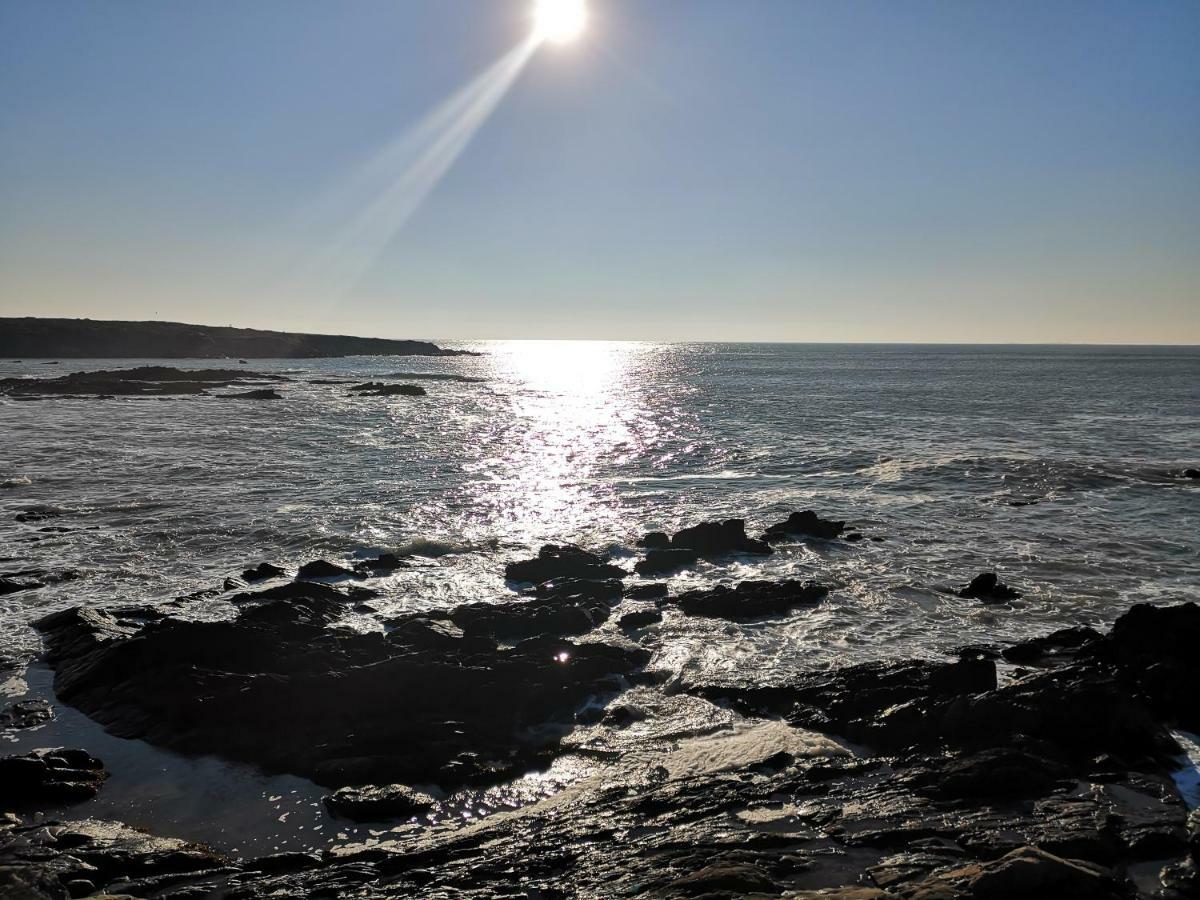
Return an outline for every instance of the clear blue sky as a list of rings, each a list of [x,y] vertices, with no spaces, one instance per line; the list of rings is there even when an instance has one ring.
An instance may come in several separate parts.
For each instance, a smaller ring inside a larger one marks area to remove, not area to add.
[[[531,0],[0,0],[0,314],[141,318],[434,338],[551,337],[731,340],[1200,342],[1200,2],[905,0],[591,0],[592,26],[578,44],[542,48],[447,176],[347,294],[296,274],[338,234],[293,227],[322,196],[522,38]]]

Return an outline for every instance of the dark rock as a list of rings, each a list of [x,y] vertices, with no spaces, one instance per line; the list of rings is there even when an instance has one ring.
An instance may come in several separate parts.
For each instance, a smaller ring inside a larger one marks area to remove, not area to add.
[[[20,513],[15,516],[15,521],[22,523],[35,523],[43,521],[55,519],[61,517],[62,513],[58,511],[50,509],[33,509]]]
[[[670,548],[671,544],[671,539],[669,535],[664,532],[649,532],[636,542],[639,547],[651,550],[664,550]]]
[[[59,698],[90,715],[117,736],[142,739],[183,753],[210,753],[309,778],[330,787],[374,783],[488,783],[528,771],[554,753],[562,732],[532,727],[571,720],[575,709],[591,697],[618,691],[623,677],[641,668],[650,657],[644,650],[539,637],[502,650],[490,639],[445,633],[410,618],[384,636],[331,629],[325,623],[339,611],[337,602],[319,595],[248,605],[236,620],[193,623],[169,619],[139,627],[124,625],[102,610],[76,609],[41,619]]]
[[[933,876],[907,895],[912,900],[1009,900],[1020,897],[1060,900],[1119,900],[1128,895],[1109,869],[1081,860],[1062,858],[1035,847],[1022,847],[992,862],[974,863]]]
[[[258,389],[239,393],[219,395],[225,398],[238,399],[261,400],[278,400],[283,399],[282,395],[276,391],[271,389]]]
[[[996,602],[1020,598],[1022,596],[1021,592],[1001,583],[996,573],[989,572],[978,575],[965,587],[957,593],[961,597]]]
[[[663,617],[658,609],[628,613],[620,618],[618,625],[624,631],[641,629],[661,622]]]
[[[721,522],[706,522],[696,526],[679,531],[671,538],[671,548],[693,550],[703,556],[716,556],[734,553],[747,553],[764,555],[772,553],[770,546],[763,542],[747,537],[745,530],[745,521],[741,519],[732,519]]]
[[[632,724],[646,719],[646,713],[639,709],[623,705],[618,705],[607,710],[601,719],[605,725],[615,728],[625,728]]]
[[[508,603],[479,603],[460,606],[451,612],[449,618],[467,635],[480,635],[502,639],[517,639],[548,635],[563,637],[587,634],[606,621],[610,613],[608,602],[577,595],[552,594]]]
[[[657,583],[631,585],[623,594],[628,599],[642,601],[656,600],[663,599],[669,596],[669,590],[667,584]]]
[[[101,762],[83,751],[59,748],[52,750],[37,750],[24,755],[0,757],[0,795],[6,802],[19,806],[34,805],[65,805],[77,803],[90,799],[97,794],[108,775]]]
[[[402,560],[396,555],[392,553],[384,553],[376,557],[367,559],[360,562],[356,568],[359,568],[370,571],[392,571],[401,568],[408,567],[409,564]]]
[[[1001,747],[936,760],[927,768],[921,767],[908,781],[918,793],[936,798],[953,800],[1042,796],[1056,783],[1068,775],[1067,767],[1031,753],[1008,747]]]
[[[402,384],[397,385],[378,382],[370,382],[353,386],[349,390],[361,396],[409,396],[418,397],[427,395],[426,389],[420,385]]]
[[[436,798],[403,785],[389,785],[374,787],[345,787],[324,798],[326,805],[337,814],[355,821],[377,821],[406,818],[426,812],[437,804]]]
[[[688,549],[667,549],[665,550],[651,550],[647,552],[646,557],[635,565],[635,572],[640,575],[650,577],[669,574],[678,570],[694,564],[699,561],[700,555],[697,551]]]
[[[791,514],[787,520],[770,526],[765,533],[763,540],[772,543],[786,540],[791,537],[804,536],[830,540],[840,537],[846,529],[846,523],[842,521],[827,520],[820,518],[814,511],[806,510]]]
[[[297,579],[308,579],[335,578],[353,576],[354,572],[349,569],[337,565],[324,560],[317,560],[301,565],[297,575]]]
[[[15,729],[25,729],[37,726],[49,721],[53,718],[53,709],[50,704],[45,701],[37,699],[31,699],[10,703],[0,711],[0,728]]]
[[[763,869],[748,863],[720,863],[710,865],[675,880],[668,885],[668,890],[686,896],[745,896],[749,894],[767,894],[774,895],[783,893],[783,888],[771,879]]]
[[[1019,643],[1002,650],[1002,657],[1012,663],[1031,664],[1058,662],[1073,658],[1080,650],[1104,641],[1104,636],[1093,629],[1085,627],[1076,627],[1060,630],[1048,635]]]
[[[1149,702],[1157,715],[1190,731],[1200,732],[1200,692],[1196,688],[1200,681],[1200,605],[1191,602],[1170,607],[1157,607],[1145,604],[1137,604],[1117,620],[1109,634],[1109,646],[1124,676]]]
[[[784,581],[780,582],[750,581],[738,584],[735,589],[721,584],[715,588],[690,591],[678,596],[676,602],[681,610],[687,615],[725,618],[737,620],[753,619],[782,614],[796,607],[817,605],[828,593],[828,589],[813,582]]]
[[[1192,468],[1183,469],[1182,475],[1184,478],[1193,479],[1200,479],[1200,469]]]
[[[249,582],[265,580],[279,577],[286,576],[286,570],[269,563],[264,562],[253,568],[245,570],[241,576],[245,581]]]
[[[572,545],[547,545],[542,547],[537,558],[509,564],[505,570],[505,576],[508,581],[539,584],[561,578],[592,580],[624,579],[628,573],[599,556]]]
[[[28,395],[57,396],[152,396],[202,395],[212,388],[224,387],[249,381],[288,381],[282,376],[228,369],[184,370],[160,366],[144,366],[130,369],[72,373],[55,378],[15,379],[0,379],[0,392],[18,396]]]

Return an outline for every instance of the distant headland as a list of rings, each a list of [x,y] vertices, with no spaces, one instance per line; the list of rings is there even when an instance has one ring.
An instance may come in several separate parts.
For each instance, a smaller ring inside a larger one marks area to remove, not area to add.
[[[424,356],[474,355],[468,351],[448,350],[426,341],[280,332],[165,322],[135,322],[23,317],[19,318],[0,318],[0,357],[14,357],[202,359],[233,358],[256,359],[283,358],[320,358],[365,355]]]

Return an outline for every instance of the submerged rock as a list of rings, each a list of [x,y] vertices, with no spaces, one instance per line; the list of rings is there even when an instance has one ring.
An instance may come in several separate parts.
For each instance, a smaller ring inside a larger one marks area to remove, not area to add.
[[[791,537],[805,536],[828,540],[836,539],[842,535],[846,528],[846,522],[821,519],[814,511],[807,510],[791,514],[787,520],[770,526],[764,535],[763,540],[770,543],[784,541]],[[856,535],[857,539],[861,539],[861,535]]]
[[[678,596],[676,603],[684,613],[694,616],[715,617],[739,620],[760,618],[785,613],[796,607],[817,605],[828,593],[828,589],[813,582],[784,581],[780,582],[749,581],[739,583],[734,589],[721,584],[714,588],[690,591]]]
[[[108,775],[101,762],[82,750],[60,748],[35,751],[22,755],[0,757],[0,797],[4,802],[19,806],[36,805],[66,805],[89,800],[97,794]]]
[[[608,562],[605,558],[572,545],[545,545],[541,549],[537,558],[508,564],[505,570],[505,576],[508,581],[538,584],[564,578],[590,580],[603,580],[622,579],[629,575],[626,571]]]
[[[1022,597],[1021,592],[1000,582],[997,574],[989,572],[978,575],[965,587],[959,590],[959,597],[998,602]]]
[[[325,798],[326,805],[335,813],[351,820],[364,822],[406,818],[428,811],[437,803],[436,798],[404,785],[386,785],[343,788]]]

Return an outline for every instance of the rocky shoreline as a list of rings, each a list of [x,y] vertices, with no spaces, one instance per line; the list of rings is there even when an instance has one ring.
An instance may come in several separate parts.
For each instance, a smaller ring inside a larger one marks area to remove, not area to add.
[[[65,610],[39,620],[58,700],[84,712],[112,733],[187,754],[208,754],[310,779],[327,788],[330,812],[347,819],[398,823],[387,840],[251,859],[93,819],[41,822],[34,813],[104,791],[104,765],[79,747],[0,758],[0,889],[4,896],[273,897],[570,897],[816,896],[858,900],[981,898],[1184,898],[1200,896],[1200,813],[1190,812],[1172,776],[1182,763],[1178,732],[1200,732],[1200,605],[1133,606],[1105,632],[1077,627],[1009,646],[964,646],[954,658],[862,664],[802,675],[771,685],[670,678],[653,666],[653,629],[665,614],[763,622],[819,607],[829,588],[815,582],[749,581],[674,595],[653,576],[699,558],[763,556],[787,539],[848,541],[857,531],[805,511],[750,538],[742,520],[706,523],[669,535],[648,533],[634,575],[604,555],[561,544],[507,566],[511,598],[389,618],[376,633],[344,627],[348,611],[371,607],[371,579],[409,564],[388,554],[350,568],[319,559],[292,575],[267,563],[252,566],[210,599],[223,614],[205,622],[184,617],[176,603]],[[625,699],[640,691],[727,710],[729,726],[683,740],[668,752],[617,755],[594,750],[595,769],[542,800],[467,822],[424,823],[455,789],[503,784],[582,749],[571,733],[602,721],[615,732],[634,731],[640,715]],[[986,572],[958,591],[964,602],[1002,603],[1019,593]],[[11,727],[34,727],[47,710],[6,710]]]

